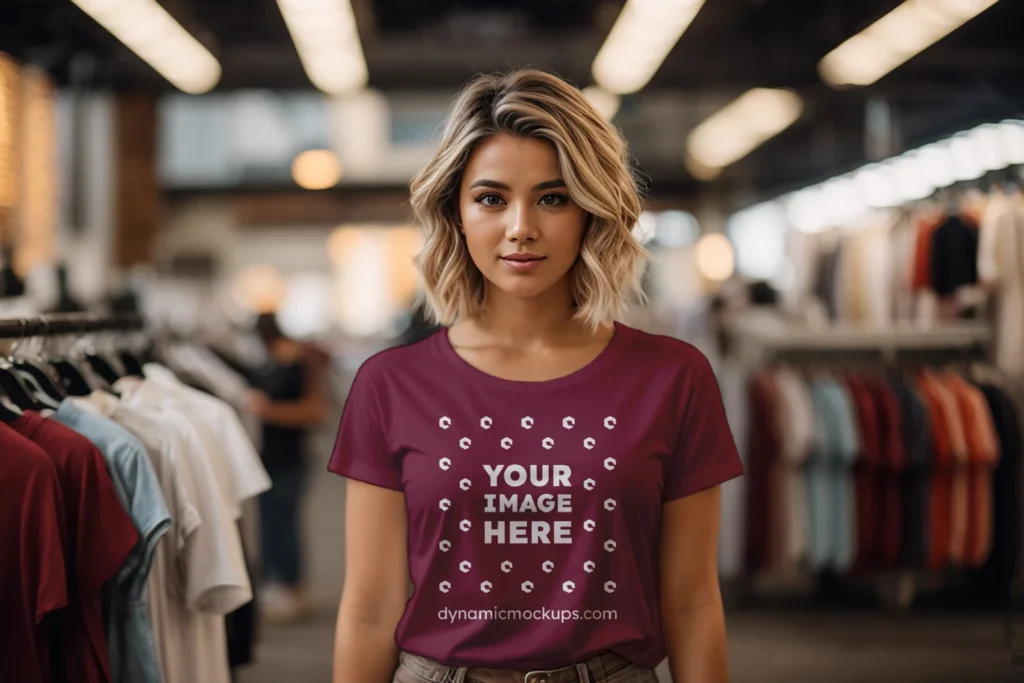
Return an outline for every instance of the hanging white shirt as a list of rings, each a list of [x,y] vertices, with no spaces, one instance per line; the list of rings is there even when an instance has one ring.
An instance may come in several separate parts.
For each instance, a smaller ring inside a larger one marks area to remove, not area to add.
[[[226,465],[234,500],[239,504],[270,489],[271,482],[268,474],[244,427],[234,409],[222,400],[183,384],[169,368],[153,363],[143,366],[146,380],[140,383],[143,387],[152,385],[152,389],[144,389],[146,400],[159,404],[172,405],[190,417],[196,425],[201,426],[214,435]]]
[[[168,362],[175,368],[179,368],[189,373],[193,378],[216,396],[222,399],[239,412],[239,417],[250,440],[258,450],[260,446],[259,440],[262,436],[259,420],[253,415],[243,412],[243,404],[246,394],[251,387],[245,378],[229,366],[208,348],[187,344],[179,344],[168,347],[165,352]]]
[[[208,452],[186,416],[171,410],[158,410],[141,404],[128,405],[103,392],[95,392],[87,402],[138,437],[148,452],[174,519],[172,529],[158,546],[147,585],[147,599],[164,683],[230,683],[224,615],[251,601],[252,594],[232,505],[224,497],[211,461],[216,457]]]

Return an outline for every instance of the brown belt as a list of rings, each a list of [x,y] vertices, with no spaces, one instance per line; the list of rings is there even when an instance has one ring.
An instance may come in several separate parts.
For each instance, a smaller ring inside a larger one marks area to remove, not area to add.
[[[411,653],[402,651],[399,658],[399,667],[405,667],[426,683],[464,683],[467,678],[480,683],[601,683],[609,674],[633,665],[630,661],[610,651],[605,651],[580,662],[554,669],[524,671],[509,669],[482,667],[451,667],[429,658]]]

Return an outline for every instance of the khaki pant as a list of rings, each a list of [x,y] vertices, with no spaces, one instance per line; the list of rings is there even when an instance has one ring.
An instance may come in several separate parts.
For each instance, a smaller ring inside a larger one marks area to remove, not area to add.
[[[521,671],[509,669],[481,667],[450,667],[429,658],[402,651],[399,658],[399,664],[393,677],[393,683],[658,683],[655,670],[638,666],[607,650],[584,661],[560,668],[547,670]]]

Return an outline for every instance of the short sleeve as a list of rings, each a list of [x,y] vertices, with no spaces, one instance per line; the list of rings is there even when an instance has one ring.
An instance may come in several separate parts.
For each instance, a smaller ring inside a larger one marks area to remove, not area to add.
[[[80,468],[77,481],[79,487],[74,496],[77,504],[77,521],[76,546],[79,588],[84,591],[95,590],[117,574],[140,539],[131,518],[117,499],[112,481],[100,452],[91,445],[79,449],[78,458]],[[82,437],[83,446],[87,443]]]
[[[345,403],[335,443],[328,467],[329,471],[344,477],[357,480],[393,490],[403,490],[401,468],[394,459],[385,434],[385,427],[374,381],[365,363],[357,373]]]
[[[180,463],[184,478],[183,485],[189,488],[201,522],[186,539],[181,555],[182,599],[189,609],[210,614],[227,614],[252,600],[252,586],[247,572],[241,540],[233,513],[231,502],[225,499],[223,486],[218,482],[217,472],[212,463],[213,458],[192,423],[184,416],[178,415],[166,421],[173,461]]]
[[[223,436],[223,448],[229,467],[238,504],[268,491],[271,487],[271,481],[259,455],[237,413],[226,403],[213,397],[208,397],[209,404],[218,406],[216,413],[210,412],[211,416],[216,415],[217,425]]]
[[[137,563],[133,573],[141,577],[148,576],[157,544],[171,526],[171,516],[155,473],[141,444],[134,438],[126,436],[126,440],[121,442],[119,447],[126,457],[121,461],[126,468],[126,478],[131,489],[130,514],[141,537],[141,546]]]
[[[667,466],[662,494],[662,501],[674,500],[720,484],[743,474],[743,466],[728,423],[719,385],[710,364],[704,355],[695,351],[691,370],[683,380],[679,432]]]

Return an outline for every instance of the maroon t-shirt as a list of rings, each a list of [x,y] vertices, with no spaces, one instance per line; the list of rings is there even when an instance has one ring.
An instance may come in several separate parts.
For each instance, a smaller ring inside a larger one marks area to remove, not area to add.
[[[742,467],[726,419],[718,385],[706,357],[689,344],[617,324],[614,338],[597,358],[578,372],[547,382],[521,382],[497,378],[474,368],[453,351],[444,328],[422,342],[381,352],[362,364],[347,400],[329,469],[337,474],[404,492],[409,518],[408,553],[414,591],[395,634],[399,648],[452,665],[525,669],[562,667],[609,648],[641,666],[655,667],[666,655],[660,615],[659,530],[663,503],[705,489],[742,474]]]
[[[67,568],[69,606],[60,615],[60,660],[66,668],[66,683],[107,683],[111,680],[109,658],[102,609],[102,588],[104,583],[115,575],[139,539],[131,519],[118,500],[102,455],[89,440],[63,425],[29,410],[9,425],[43,449],[56,466],[63,498],[67,540],[64,551]]]
[[[56,470],[47,454],[5,424],[0,424],[0,561],[0,678],[21,683],[48,683],[53,680],[50,662],[52,644],[49,636],[50,614],[67,604],[66,570],[63,552],[65,531],[62,518],[64,506]]]

